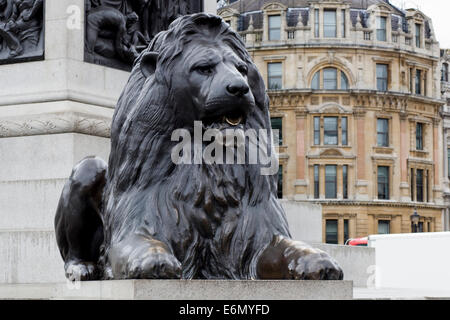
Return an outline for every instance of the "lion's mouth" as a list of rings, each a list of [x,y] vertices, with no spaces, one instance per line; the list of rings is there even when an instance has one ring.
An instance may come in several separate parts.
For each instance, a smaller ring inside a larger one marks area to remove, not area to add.
[[[245,122],[245,114],[241,111],[236,109],[221,115],[207,118],[203,120],[204,127],[207,129],[218,129],[220,130],[232,127],[237,128],[241,127]]]

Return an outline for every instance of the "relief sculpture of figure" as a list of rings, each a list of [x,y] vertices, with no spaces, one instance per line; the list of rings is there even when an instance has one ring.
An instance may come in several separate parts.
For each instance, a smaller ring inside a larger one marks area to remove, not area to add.
[[[9,49],[9,58],[13,58],[27,52],[33,51],[39,43],[42,28],[43,10],[43,0],[13,0],[10,2],[2,0],[0,3],[0,9],[2,3],[6,3],[5,7],[11,12],[4,22],[0,22],[0,36],[4,41]]]
[[[156,34],[163,30],[167,29],[171,22],[180,16],[190,13],[189,8],[188,0],[86,0],[86,37],[85,60],[91,62],[124,69],[129,69],[137,55],[140,52],[146,47]]]
[[[111,129],[111,151],[108,164],[96,157],[85,158],[75,167],[62,192],[55,218],[56,239],[65,265],[66,277],[73,280],[120,279],[251,279],[342,280],[344,274],[335,260],[326,253],[291,238],[285,213],[277,198],[277,174],[278,162],[275,158],[274,174],[263,174],[264,163],[250,164],[248,156],[250,148],[246,148],[244,162],[240,164],[175,162],[173,156],[179,142],[173,140],[173,133],[182,128],[187,136],[194,137],[197,123],[201,134],[209,130],[226,135],[228,130],[266,132],[266,139],[252,141],[257,144],[265,141],[267,153],[274,157],[275,148],[268,136],[272,136],[269,111],[269,100],[263,79],[240,37],[218,16],[202,13],[180,17],[167,30],[158,34],[147,49],[142,52],[136,62],[116,107]],[[194,139],[186,142],[187,151],[183,148],[183,158],[192,156],[191,150],[207,145]],[[219,144],[225,145],[223,138],[216,136]],[[237,154],[237,147],[232,142],[233,155]]]
[[[113,58],[117,56],[124,62],[132,64],[138,55],[136,48],[141,40],[145,46],[146,41],[142,33],[138,30],[139,18],[134,11],[125,16],[122,12],[112,7],[100,6],[91,10],[87,17],[86,40],[86,52],[91,55],[98,54],[104,57]]]

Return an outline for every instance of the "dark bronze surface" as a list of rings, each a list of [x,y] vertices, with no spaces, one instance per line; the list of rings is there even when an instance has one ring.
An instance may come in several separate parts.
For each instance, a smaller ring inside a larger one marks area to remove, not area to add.
[[[85,51],[85,61],[130,71],[134,61],[142,50],[146,48],[151,40],[161,31],[166,30],[173,21],[179,16],[202,11],[202,0],[85,0],[86,6]]]
[[[43,14],[44,0],[0,0],[0,64],[3,64],[43,58],[44,50]]]
[[[263,175],[259,164],[174,164],[171,159],[171,151],[177,142],[171,140],[172,131],[182,127],[192,133],[195,120],[202,120],[207,128],[230,127],[270,131],[269,101],[262,78],[239,37],[220,17],[203,13],[177,19],[167,31],[159,33],[135,64],[128,82],[119,100],[112,123],[111,150],[108,167],[97,158],[86,158],[75,168],[63,191],[56,219],[56,230],[60,249],[66,265],[66,273],[69,278],[97,279],[176,278],[195,279],[343,279],[343,272],[329,255],[306,244],[291,240],[285,214],[277,198],[277,175]],[[242,120],[239,125],[227,124],[222,120],[231,114],[238,114]],[[103,229],[103,241],[100,246],[99,228]],[[103,199],[98,196],[103,188]]]

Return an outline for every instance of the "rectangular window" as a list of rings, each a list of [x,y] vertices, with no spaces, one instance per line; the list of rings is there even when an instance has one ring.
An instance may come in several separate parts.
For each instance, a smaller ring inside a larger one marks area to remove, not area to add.
[[[383,200],[389,200],[389,167],[383,166],[379,166],[378,169],[378,199]]]
[[[324,144],[327,145],[338,145],[338,118],[336,117],[324,117]]]
[[[420,70],[416,70],[415,83],[415,92],[417,95],[421,95],[422,93],[421,85],[422,71]]]
[[[378,234],[390,234],[390,221],[386,220],[379,220],[378,223]]]
[[[347,10],[343,9],[341,11],[342,16],[341,19],[341,26],[342,38],[345,38],[346,36],[346,11]]]
[[[430,194],[429,190],[430,182],[430,173],[428,169],[426,172],[426,181],[425,179],[426,183],[425,189],[426,195],[426,202],[430,202]]]
[[[315,33],[315,37],[318,38],[320,37],[320,26],[319,13],[319,9],[315,9],[315,27],[314,31]]]
[[[423,150],[423,124],[421,123],[417,123],[416,126],[416,150]]]
[[[385,17],[378,17],[377,20],[377,40],[380,41],[387,41],[387,18]]]
[[[387,119],[377,119],[377,146],[382,147],[389,147],[389,120]]]
[[[410,189],[411,197],[411,201],[415,201],[414,198],[414,177],[415,179],[414,174],[414,170],[415,169],[411,168],[411,191]]]
[[[421,24],[415,24],[415,33],[416,47],[419,48],[421,47]]]
[[[319,199],[320,197],[320,188],[319,190],[320,185],[319,181],[320,177],[319,174],[319,170],[320,166],[318,165],[314,165],[314,197],[315,199]]]
[[[348,165],[344,165],[343,168],[343,199],[348,199]]]
[[[272,128],[275,141],[274,142],[275,146],[278,142],[278,146],[284,145],[283,144],[282,125],[282,119],[281,117],[277,117],[275,118],[271,118],[271,126]],[[279,138],[278,139],[278,140],[275,139]]]
[[[281,16],[279,15],[268,16],[269,20],[269,40],[271,41],[276,40],[280,40],[281,38]]]
[[[388,89],[388,65],[384,64],[377,64],[376,66],[377,86],[377,90],[380,91],[387,91]]]
[[[329,244],[338,244],[338,220],[326,220],[326,243]]]
[[[335,165],[326,165],[325,168],[325,187],[326,199],[336,199],[337,197],[337,166]]]
[[[413,93],[414,91],[414,81],[413,68],[410,68],[409,74],[410,84],[410,93]]]
[[[327,68],[323,69],[323,79],[324,89],[327,90],[337,90],[337,69],[335,68]]]
[[[450,149],[447,149],[447,156],[448,164],[447,162],[448,167],[447,172],[448,170],[448,176],[450,180]]]
[[[282,199],[283,197],[283,167],[281,166],[279,166],[278,176],[277,193],[279,199]]]
[[[344,244],[348,241],[349,237],[349,221],[348,219],[344,219]]]
[[[341,120],[341,141],[343,146],[349,145],[348,144],[348,118],[346,117],[342,117]]]
[[[320,145],[320,117],[314,117],[314,145]]]
[[[324,10],[324,37],[327,38],[335,38],[337,37],[336,24],[337,26],[336,10]]]
[[[423,198],[424,192],[423,194],[424,186],[424,170],[420,169],[417,169],[416,176],[416,188],[417,202],[423,202],[424,200],[424,196]]]
[[[268,63],[268,85],[269,89],[274,90],[278,90],[282,88],[282,63]]]

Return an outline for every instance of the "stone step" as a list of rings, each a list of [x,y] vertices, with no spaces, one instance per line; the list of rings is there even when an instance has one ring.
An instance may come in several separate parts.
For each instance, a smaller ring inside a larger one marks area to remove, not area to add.
[[[240,281],[218,280],[124,280],[120,281],[102,281],[54,283],[42,284],[0,284],[0,299],[52,299],[61,300],[80,299],[111,300],[235,300],[349,300],[353,298],[353,285],[351,281]]]

